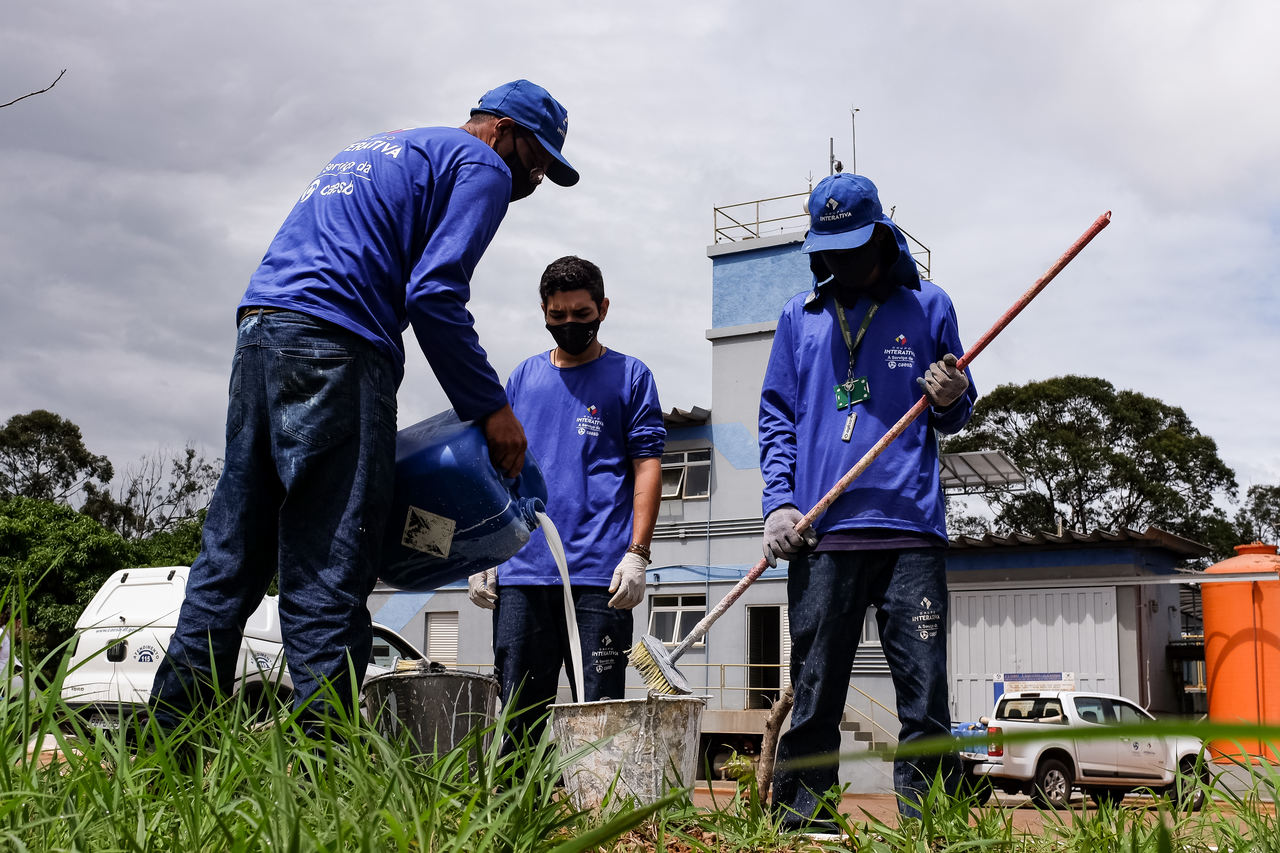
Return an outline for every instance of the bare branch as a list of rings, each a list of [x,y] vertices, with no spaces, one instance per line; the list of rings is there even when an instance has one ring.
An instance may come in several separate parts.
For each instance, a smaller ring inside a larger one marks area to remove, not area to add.
[[[53,88],[62,78],[66,72],[65,67],[50,85],[40,90],[34,91],[3,104],[0,104],[0,108],[8,107],[24,99],[47,92]]]

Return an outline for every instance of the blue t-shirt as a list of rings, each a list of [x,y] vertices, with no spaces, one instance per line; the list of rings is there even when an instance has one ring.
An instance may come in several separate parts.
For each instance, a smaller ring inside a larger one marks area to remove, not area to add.
[[[661,458],[665,440],[662,412],[652,374],[642,361],[608,349],[602,357],[577,367],[556,368],[546,352],[523,361],[508,379],[506,391],[546,481],[549,498],[547,510],[565,546],[571,584],[608,587],[614,570],[632,539],[634,476],[632,459]],[[544,536],[539,529],[517,555],[498,568],[500,584],[554,585],[562,583]]]
[[[807,513],[918,400],[923,392],[916,380],[947,353],[964,354],[950,297],[930,281],[922,281],[920,291],[899,287],[874,316],[857,351],[854,376],[868,378],[870,399],[852,406],[858,417],[850,441],[841,440],[850,409],[838,410],[833,386],[847,380],[849,358],[836,313],[840,304],[830,294],[799,294],[788,302],[779,320],[762,389],[759,423],[764,515],[788,503]],[[926,409],[861,475],[815,524],[815,532],[880,529],[912,532],[947,539],[936,433],[953,434],[967,423],[978,395],[969,374],[969,388],[961,398],[945,410]],[[846,312],[852,335],[856,334],[871,301],[865,297]]]
[[[479,343],[467,305],[473,271],[506,213],[511,187],[510,171],[490,146],[460,128],[428,127],[380,133],[346,147],[328,164],[299,197],[252,277],[240,306],[268,306],[298,311],[331,322],[366,338],[387,355],[402,379],[405,356],[402,332],[410,323],[440,384],[462,420],[478,419],[505,405],[505,392]]]

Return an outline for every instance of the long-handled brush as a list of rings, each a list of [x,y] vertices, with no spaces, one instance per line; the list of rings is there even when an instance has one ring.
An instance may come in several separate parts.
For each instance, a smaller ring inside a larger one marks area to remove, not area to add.
[[[662,641],[647,634],[629,650],[629,662],[639,670],[650,690],[658,693],[677,694],[691,694],[692,688],[674,663],[695,643],[702,639],[712,625],[769,566],[763,557],[676,647],[668,651]],[[956,363],[961,370],[968,365],[1110,221],[1110,210],[1099,217],[1076,241]],[[809,528],[849,486],[928,406],[928,398],[923,395],[794,527],[798,533]]]

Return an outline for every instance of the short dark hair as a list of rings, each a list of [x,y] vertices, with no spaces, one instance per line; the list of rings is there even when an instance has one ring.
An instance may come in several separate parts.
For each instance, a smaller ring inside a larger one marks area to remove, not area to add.
[[[576,256],[564,256],[554,261],[547,266],[540,280],[539,291],[541,303],[545,305],[550,295],[554,293],[586,289],[596,306],[601,308],[605,294],[602,273],[596,264]]]
[[[493,113],[481,110],[473,110],[470,114],[467,124],[476,125],[481,125],[489,121],[497,119],[501,117]]]

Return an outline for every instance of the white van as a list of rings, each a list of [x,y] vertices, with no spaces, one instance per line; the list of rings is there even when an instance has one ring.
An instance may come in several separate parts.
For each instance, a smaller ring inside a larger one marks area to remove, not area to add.
[[[104,728],[117,726],[119,717],[147,704],[153,679],[173,632],[184,597],[189,567],[176,566],[159,568],[133,568],[114,572],[97,592],[75,624],[75,646],[61,692],[62,700],[91,725]],[[247,621],[233,690],[256,709],[266,707],[266,698],[273,694],[287,704],[292,694],[292,683],[285,665],[277,598],[268,595]],[[391,671],[399,658],[423,659],[422,653],[392,629],[374,623],[374,648],[365,678]]]

